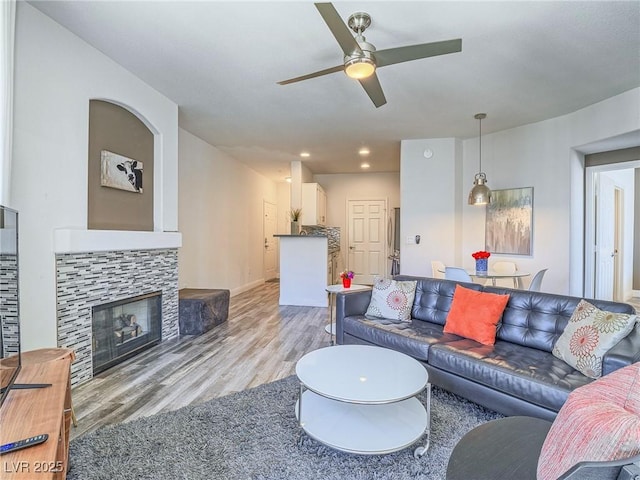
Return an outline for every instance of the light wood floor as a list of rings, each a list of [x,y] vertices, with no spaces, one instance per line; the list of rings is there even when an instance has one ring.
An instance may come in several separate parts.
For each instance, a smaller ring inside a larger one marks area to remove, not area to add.
[[[329,344],[329,335],[323,330],[329,319],[329,308],[278,306],[279,283],[266,282],[263,286],[231,298],[228,321],[199,336],[186,336],[179,339],[166,341],[125,362],[98,375],[92,380],[73,389],[72,394],[74,408],[79,426],[71,429],[71,439],[104,425],[123,422],[161,412],[173,410],[286,377],[294,373],[295,363],[306,353]]]

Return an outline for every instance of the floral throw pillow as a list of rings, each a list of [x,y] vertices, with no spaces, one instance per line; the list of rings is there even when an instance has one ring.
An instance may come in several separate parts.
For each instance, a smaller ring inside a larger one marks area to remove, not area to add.
[[[631,332],[636,322],[636,315],[610,312],[599,309],[585,300],[581,300],[571,317],[564,331],[555,344],[552,353],[585,375],[594,379],[602,376],[602,361],[605,353]]]
[[[410,320],[417,282],[415,281],[398,281],[382,278],[380,278],[375,281],[373,286],[371,300],[367,310],[365,316],[369,318],[381,318],[390,319],[408,322]]]

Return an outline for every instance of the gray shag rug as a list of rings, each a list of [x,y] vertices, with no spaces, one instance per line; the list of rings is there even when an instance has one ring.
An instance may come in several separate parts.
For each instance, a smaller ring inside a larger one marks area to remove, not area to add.
[[[432,388],[431,439],[429,451],[419,461],[413,458],[413,447],[392,454],[368,456],[342,453],[325,446],[307,436],[298,427],[294,411],[299,389],[296,376],[291,377],[197,405],[185,407],[175,411],[101,428],[72,441],[70,445],[68,480],[180,479],[191,480],[236,479],[272,480],[307,479],[337,480],[352,479],[404,479],[439,480],[445,478],[447,462],[453,448],[462,436],[477,425],[502,416],[436,387]]]

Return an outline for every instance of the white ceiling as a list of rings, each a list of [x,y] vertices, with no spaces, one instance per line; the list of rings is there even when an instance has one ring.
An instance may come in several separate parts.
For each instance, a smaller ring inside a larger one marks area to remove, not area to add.
[[[34,6],[119,63],[179,105],[180,126],[276,181],[282,181],[302,150],[310,151],[311,157],[302,161],[314,173],[359,173],[358,147],[369,146],[370,172],[399,171],[400,139],[478,136],[478,122],[472,116],[479,111],[489,115],[482,125],[484,134],[567,114],[640,85],[640,2],[586,1],[409,2],[383,1],[333,3],[345,21],[355,11],[369,12],[373,23],[364,36],[379,49],[458,38],[462,38],[462,52],[379,68],[378,75],[388,103],[377,110],[359,84],[341,72],[281,87],[276,82],[341,64],[342,51],[312,2],[124,1],[31,1]]]

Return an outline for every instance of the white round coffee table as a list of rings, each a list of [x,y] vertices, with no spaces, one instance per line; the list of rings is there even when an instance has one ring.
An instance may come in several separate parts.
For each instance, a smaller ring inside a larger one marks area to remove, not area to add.
[[[300,382],[300,395],[296,407],[296,415],[302,429],[311,437],[328,446],[345,452],[363,454],[386,454],[409,447],[426,433],[427,437],[426,444],[415,449],[414,456],[418,458],[426,453],[429,444],[430,424],[430,386],[426,369],[416,360],[404,354],[380,347],[356,345],[339,345],[313,351],[301,358],[296,365],[296,373]],[[415,396],[427,387],[427,409]]]

